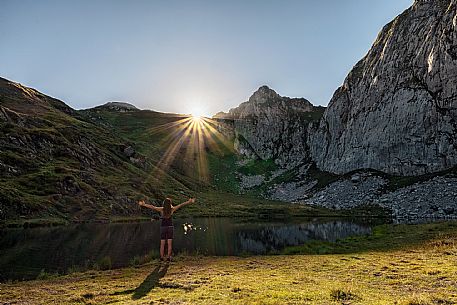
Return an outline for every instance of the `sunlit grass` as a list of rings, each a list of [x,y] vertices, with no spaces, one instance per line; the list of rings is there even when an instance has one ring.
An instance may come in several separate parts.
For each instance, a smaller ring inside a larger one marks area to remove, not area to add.
[[[143,266],[113,270],[78,272],[66,276],[44,275],[40,280],[15,283],[0,284],[0,301],[7,303],[32,304],[228,304],[417,304],[454,304],[457,300],[457,266],[455,262],[457,237],[454,224],[407,226],[394,226],[382,238],[385,245],[381,251],[375,249],[379,246],[357,249],[361,242],[350,240],[352,251],[342,254],[320,255],[283,255],[240,257],[177,256],[174,262],[169,265],[160,264],[155,260]],[[415,231],[417,243],[404,242],[402,248],[387,249],[407,231]]]

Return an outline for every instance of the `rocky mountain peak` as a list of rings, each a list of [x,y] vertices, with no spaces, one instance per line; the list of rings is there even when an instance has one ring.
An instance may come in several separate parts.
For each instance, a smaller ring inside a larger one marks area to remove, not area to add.
[[[265,86],[262,86],[256,91],[253,94],[249,99],[249,102],[254,102],[261,103],[269,101],[280,98],[280,95],[273,90],[268,87],[269,86],[263,85]]]
[[[307,100],[303,98],[292,98],[281,96],[267,86],[262,86],[245,102],[236,107],[229,110],[229,113],[219,113],[214,116],[216,118],[232,119],[235,138],[234,146],[238,153],[250,158],[259,158],[265,160],[271,159],[282,166],[291,168],[303,161],[308,159],[306,139],[307,137],[307,126],[316,122],[321,118],[324,108],[314,106]]]

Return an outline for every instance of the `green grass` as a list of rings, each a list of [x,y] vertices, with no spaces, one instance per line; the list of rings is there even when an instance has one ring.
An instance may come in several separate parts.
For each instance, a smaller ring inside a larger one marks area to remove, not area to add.
[[[122,148],[129,145],[127,134],[119,134],[118,130],[95,125],[85,115],[73,117],[51,109],[43,114],[48,120],[38,117],[33,117],[35,127],[25,128],[13,124],[10,128],[3,128],[5,124],[0,124],[5,133],[0,133],[0,141],[9,136],[30,139],[25,142],[32,147],[18,147],[12,144],[5,146],[0,155],[0,160],[19,169],[15,174],[0,174],[0,220],[15,220],[20,223],[22,217],[32,219],[37,218],[70,217],[76,220],[105,220],[112,216],[140,216],[141,212],[136,206],[128,203],[139,196],[145,197],[162,198],[166,196],[179,196],[179,191],[191,194],[190,189],[197,191],[201,188],[201,183],[176,171],[156,172],[151,158],[146,157],[145,168],[131,163],[129,159],[123,155]],[[51,142],[46,148],[32,148],[34,144]],[[116,114],[111,114],[112,118],[122,122],[122,117]],[[126,123],[134,125],[135,120],[131,119]],[[75,188],[67,181],[74,181]],[[160,118],[168,116],[156,115]],[[47,121],[54,117],[55,121]],[[30,159],[30,153],[35,156]],[[132,144],[136,149],[136,144]]]
[[[301,216],[302,217],[324,216],[333,217],[343,215],[349,215],[344,212],[337,212],[323,208],[301,205],[294,205],[285,202],[269,200],[253,196],[245,195],[239,195],[231,193],[218,191],[208,191],[208,192],[196,194],[197,198],[197,202],[186,207],[186,216],[234,217],[261,218],[275,218],[280,217],[284,218]]]
[[[179,203],[185,201],[189,197],[197,197],[197,202],[186,207],[185,217],[229,217],[263,219],[268,220],[287,219],[293,217],[363,217],[369,213],[362,209],[358,212],[350,211],[336,211],[318,207],[294,204],[278,201],[269,200],[249,195],[239,195],[227,192],[218,191],[190,192],[183,194],[179,193],[171,196],[175,203]],[[103,210],[99,210],[93,215],[91,221],[117,222],[132,222],[136,221],[149,220],[151,216],[143,216],[151,214],[147,210],[140,208],[135,202],[131,203],[131,212],[127,215],[121,215],[112,212],[108,206]],[[56,217],[43,216],[37,219],[11,219],[7,221],[0,222],[0,226],[16,227],[27,226],[42,226],[63,225],[73,221],[85,221],[90,214],[86,214],[78,218],[60,216]],[[82,210],[72,213],[78,215],[84,213],[91,213],[91,210]],[[372,212],[372,215],[376,217],[383,216],[380,210],[378,213]],[[68,204],[78,205],[77,200],[73,203],[68,201]],[[132,197],[132,201],[137,199],[137,197]],[[140,193],[136,196],[142,197]],[[180,217],[179,213],[176,217]]]
[[[39,218],[35,219],[18,219],[5,221],[2,225],[0,222],[0,229],[1,227],[16,228],[20,227],[27,228],[39,227],[48,226],[56,226],[67,225],[69,222],[62,218]]]
[[[319,241],[312,241],[303,245],[285,248],[283,251],[284,254],[330,254],[357,253],[371,251],[388,251],[400,249],[406,246],[414,246],[422,243],[425,241],[457,232],[457,222],[445,222],[439,223],[413,225],[395,225],[387,224],[374,227],[372,234],[364,236],[356,236],[337,241],[334,243]]]
[[[238,169],[239,172],[245,175],[261,175],[265,174],[267,178],[268,178],[272,171],[274,171],[278,169],[278,167],[273,160],[269,159],[270,160],[250,160],[244,165],[239,168]]]
[[[122,114],[108,111],[96,112],[94,117],[90,116],[91,111],[74,111],[61,102],[24,87],[10,84],[2,80],[0,95],[2,107],[6,107],[17,116],[23,119],[25,123],[0,122],[1,162],[14,168],[10,172],[2,171],[0,175],[0,220],[20,220],[24,217],[30,219],[40,218],[71,217],[75,220],[103,220],[110,216],[138,216],[142,214],[130,202],[138,196],[160,198],[167,196],[177,196],[180,190],[190,194],[190,188],[195,191],[201,187],[200,182],[173,170],[169,172],[155,171],[154,165],[165,149],[160,145],[167,132],[153,133],[149,129],[178,120],[177,116],[144,111],[133,114]],[[133,146],[137,152],[136,157],[145,159],[143,165],[134,164],[124,155],[123,149],[128,146]],[[74,189],[67,181],[74,181]]]
[[[299,172],[298,168],[293,168],[286,171],[280,175],[268,181],[257,187],[255,187],[247,191],[246,193],[255,196],[265,196],[270,188],[274,186],[282,183],[293,182],[297,182],[302,180],[303,178]],[[342,177],[342,176],[322,171],[317,168],[315,164],[312,164],[308,171],[307,176],[310,181],[317,181],[317,183],[313,190],[321,189],[330,184],[336,181]],[[265,161],[250,161],[254,164],[250,165],[256,170],[251,171],[254,172],[257,170],[257,174],[264,173],[267,179],[270,177],[271,171],[277,169],[276,164],[270,160]],[[260,165],[256,164],[260,163]]]
[[[397,304],[401,305],[424,304],[455,304],[457,300],[457,266],[454,261],[457,254],[457,227],[453,224],[443,224],[379,227],[372,240],[347,240],[347,246],[352,249],[340,254],[285,255],[232,257],[177,256],[172,264],[159,263],[155,260],[145,259],[146,265],[140,265],[141,258],[132,263],[133,267],[114,270],[77,272],[63,276],[44,274],[38,280],[32,281],[0,284],[0,302],[7,303],[49,304],[266,304]]]
[[[239,193],[239,181],[236,175],[236,171],[237,167],[236,162],[238,161],[238,157],[234,153],[230,153],[222,155],[210,153],[207,155],[208,159],[208,166],[210,170],[211,176],[211,183],[214,188],[221,191],[228,192],[236,194]]]

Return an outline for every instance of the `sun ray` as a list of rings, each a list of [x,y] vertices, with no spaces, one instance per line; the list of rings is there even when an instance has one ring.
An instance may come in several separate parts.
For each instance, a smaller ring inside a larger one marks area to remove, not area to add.
[[[172,137],[172,141],[169,143],[167,148],[162,157],[158,162],[156,166],[161,169],[165,170],[169,167],[176,156],[178,151],[181,147],[186,139],[189,133],[189,129],[188,127],[193,123],[189,122],[188,123],[183,129],[179,129],[174,132]],[[178,134],[181,133],[180,137]]]
[[[191,120],[191,118],[187,117],[185,118],[164,124],[158,126],[152,127],[147,130],[148,133],[153,134],[173,128],[186,123],[187,122]]]
[[[212,126],[218,124],[219,123],[215,121],[210,119],[206,119],[208,120],[203,120],[203,123],[207,129],[208,129],[211,134],[212,135],[217,136],[215,137],[219,140],[221,144],[225,146],[228,150],[233,152],[234,149],[228,138],[220,132],[214,127]]]
[[[202,180],[206,182],[208,182],[209,178],[208,168],[205,145],[205,139],[204,139],[202,130],[201,125],[197,127],[197,132],[198,142],[197,140],[198,148],[198,163],[199,175]]]
[[[169,145],[182,137],[186,132],[189,127],[192,123],[190,121],[184,125],[177,126],[174,130],[170,131],[164,138],[159,141],[160,146],[165,146]]]
[[[159,141],[159,149],[164,148],[161,158],[157,161],[155,169],[151,174],[159,179],[167,170],[172,165],[182,173],[189,177],[193,177],[204,183],[210,182],[210,175],[208,159],[208,153],[215,153],[219,156],[223,155],[225,150],[220,147],[224,147],[230,151],[233,151],[233,147],[227,137],[219,131],[219,122],[206,117],[194,116],[188,116],[181,119],[158,126],[152,128],[148,130],[151,135],[162,132],[167,132],[166,136]]]
[[[219,146],[217,140],[216,142],[215,136],[217,139],[217,136],[213,133],[210,130],[203,120],[202,125],[202,129],[201,127],[202,132],[207,144],[210,148],[211,150],[215,150],[218,155],[223,155],[223,151],[222,150]]]

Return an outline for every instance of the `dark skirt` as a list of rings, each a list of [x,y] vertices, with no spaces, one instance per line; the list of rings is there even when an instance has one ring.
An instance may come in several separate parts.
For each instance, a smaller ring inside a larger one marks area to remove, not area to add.
[[[161,226],[160,229],[160,236],[161,240],[172,239],[173,239],[174,227],[172,226]]]

